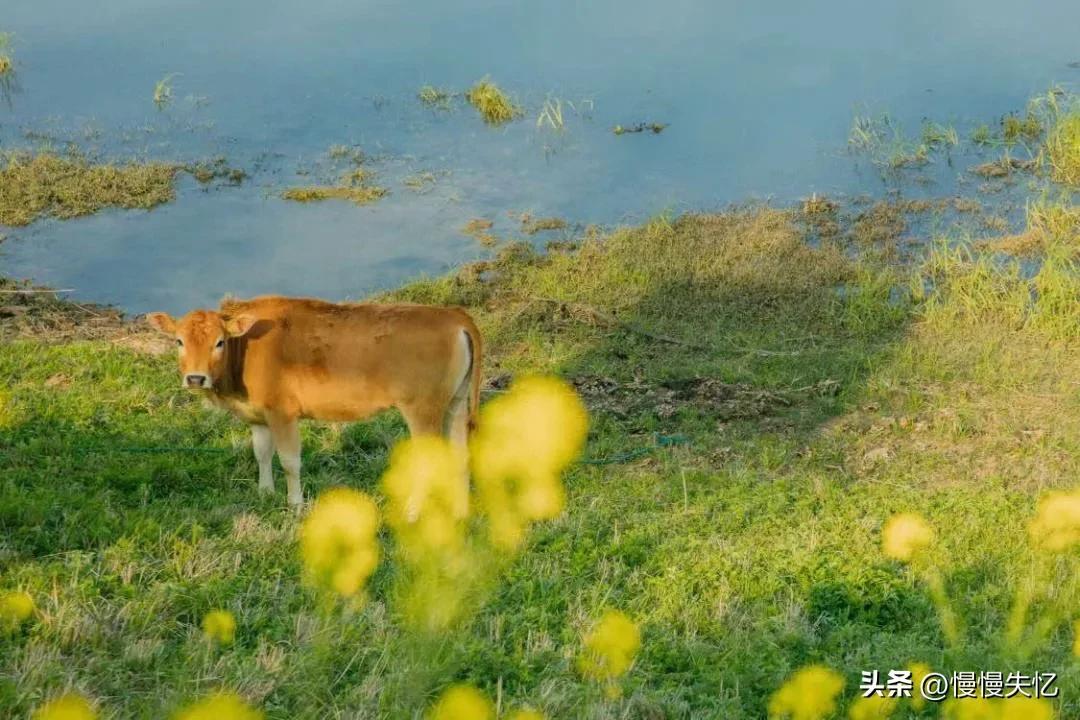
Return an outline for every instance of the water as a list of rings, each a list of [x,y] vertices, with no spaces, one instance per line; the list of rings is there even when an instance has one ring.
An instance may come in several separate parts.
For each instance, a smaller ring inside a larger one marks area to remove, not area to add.
[[[1067,64],[1080,59],[1080,3],[1069,1],[938,0],[746,3],[673,0],[661,3],[619,2],[335,1],[286,4],[249,0],[111,1],[6,0],[0,30],[12,31],[21,91],[0,114],[0,143],[7,147],[32,145],[26,131],[72,140],[106,156],[186,161],[220,155],[253,175],[242,187],[206,190],[185,178],[176,202],[150,211],[107,211],[88,218],[9,229],[0,250],[0,272],[74,290],[76,297],[117,304],[132,312],[212,306],[225,292],[309,294],[335,299],[357,298],[423,274],[434,274],[488,252],[458,230],[472,217],[492,217],[499,237],[519,228],[510,211],[559,216],[579,224],[632,222],[662,211],[707,210],[753,198],[785,203],[810,194],[880,194],[889,188],[878,171],[844,152],[854,113],[887,111],[914,135],[925,117],[963,129],[1023,108],[1026,99],[1055,83],[1076,83],[1080,72]],[[326,150],[335,143],[362,147],[390,196],[364,208],[341,202],[301,205],[278,199],[281,189],[330,174]],[[486,127],[472,109],[458,102],[450,113],[428,109],[415,98],[424,83],[460,90],[488,74],[526,107],[526,118],[501,129]],[[973,159],[958,151],[951,165],[940,158],[928,172],[934,183],[915,192],[957,193],[956,180]],[[537,113],[548,95],[575,103],[562,133],[536,128]],[[642,121],[671,123],[664,133],[615,136],[610,128]],[[173,103],[159,112],[151,100],[156,81],[173,72]],[[424,170],[440,175],[426,193],[415,193],[402,180]]]

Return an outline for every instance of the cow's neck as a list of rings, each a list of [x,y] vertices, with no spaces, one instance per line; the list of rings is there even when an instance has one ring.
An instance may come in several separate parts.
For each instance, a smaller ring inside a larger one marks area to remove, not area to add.
[[[216,393],[225,398],[246,398],[247,393],[243,378],[244,359],[247,347],[247,340],[244,336],[236,338],[228,338],[226,342],[225,363],[225,368],[221,378],[216,385]]]

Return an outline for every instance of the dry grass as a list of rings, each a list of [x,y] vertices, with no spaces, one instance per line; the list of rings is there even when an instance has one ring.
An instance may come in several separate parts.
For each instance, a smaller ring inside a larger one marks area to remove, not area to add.
[[[501,125],[519,118],[523,113],[520,107],[513,103],[509,96],[490,80],[485,78],[474,85],[466,95],[468,102],[478,110],[485,122],[491,125]]]
[[[36,154],[14,154],[7,156],[5,165],[0,171],[0,225],[25,226],[44,214],[64,219],[92,214],[106,207],[139,208],[148,209],[175,199],[174,179],[178,166],[163,163],[93,164],[78,155]]]
[[[420,101],[429,106],[440,109],[448,109],[450,101],[453,95],[449,91],[430,85],[425,85],[419,90],[418,95]]]

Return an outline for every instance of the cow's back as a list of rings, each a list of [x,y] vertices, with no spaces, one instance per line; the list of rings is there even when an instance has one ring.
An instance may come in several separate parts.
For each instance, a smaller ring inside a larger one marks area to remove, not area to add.
[[[400,304],[337,304],[314,299],[267,296],[246,300],[224,300],[220,308],[224,316],[250,315],[258,320],[244,340],[243,376],[247,394],[255,404],[290,413],[325,419],[355,419],[384,408],[447,392],[447,365],[459,350],[463,331],[475,333],[475,327],[466,312],[455,308]]]

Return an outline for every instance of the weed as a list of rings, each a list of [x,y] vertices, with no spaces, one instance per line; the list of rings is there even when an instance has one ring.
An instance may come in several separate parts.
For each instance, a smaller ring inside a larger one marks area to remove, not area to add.
[[[1014,144],[1021,141],[1034,142],[1039,140],[1044,130],[1043,124],[1035,114],[1029,111],[1023,118],[1012,115],[1005,116],[1002,120],[1002,138],[1006,144]]]
[[[485,247],[491,247],[498,243],[498,238],[490,232],[493,226],[493,221],[485,218],[474,218],[465,224],[461,229],[462,234],[472,237]]]
[[[1046,139],[1045,154],[1051,168],[1051,176],[1055,181],[1075,186],[1080,186],[1080,105],[1057,117]]]
[[[941,146],[957,146],[959,143],[959,137],[957,132],[953,126],[945,126],[929,121],[923,123],[922,136],[922,145],[931,148]]]
[[[568,224],[564,219],[556,217],[548,217],[534,218],[528,213],[524,213],[521,217],[521,231],[525,234],[531,236],[543,231],[549,231],[565,229]]]
[[[663,132],[668,126],[668,123],[644,122],[640,122],[632,126],[615,125],[612,130],[615,135],[632,134],[642,133],[647,131],[656,134]]]
[[[467,101],[476,108],[486,123],[492,125],[501,125],[516,119],[523,114],[521,108],[514,104],[508,95],[503,91],[488,78],[484,78],[476,83],[466,94]]]
[[[972,142],[977,145],[985,146],[993,144],[995,140],[994,134],[989,125],[985,124],[979,124],[972,132],[970,138]]]

